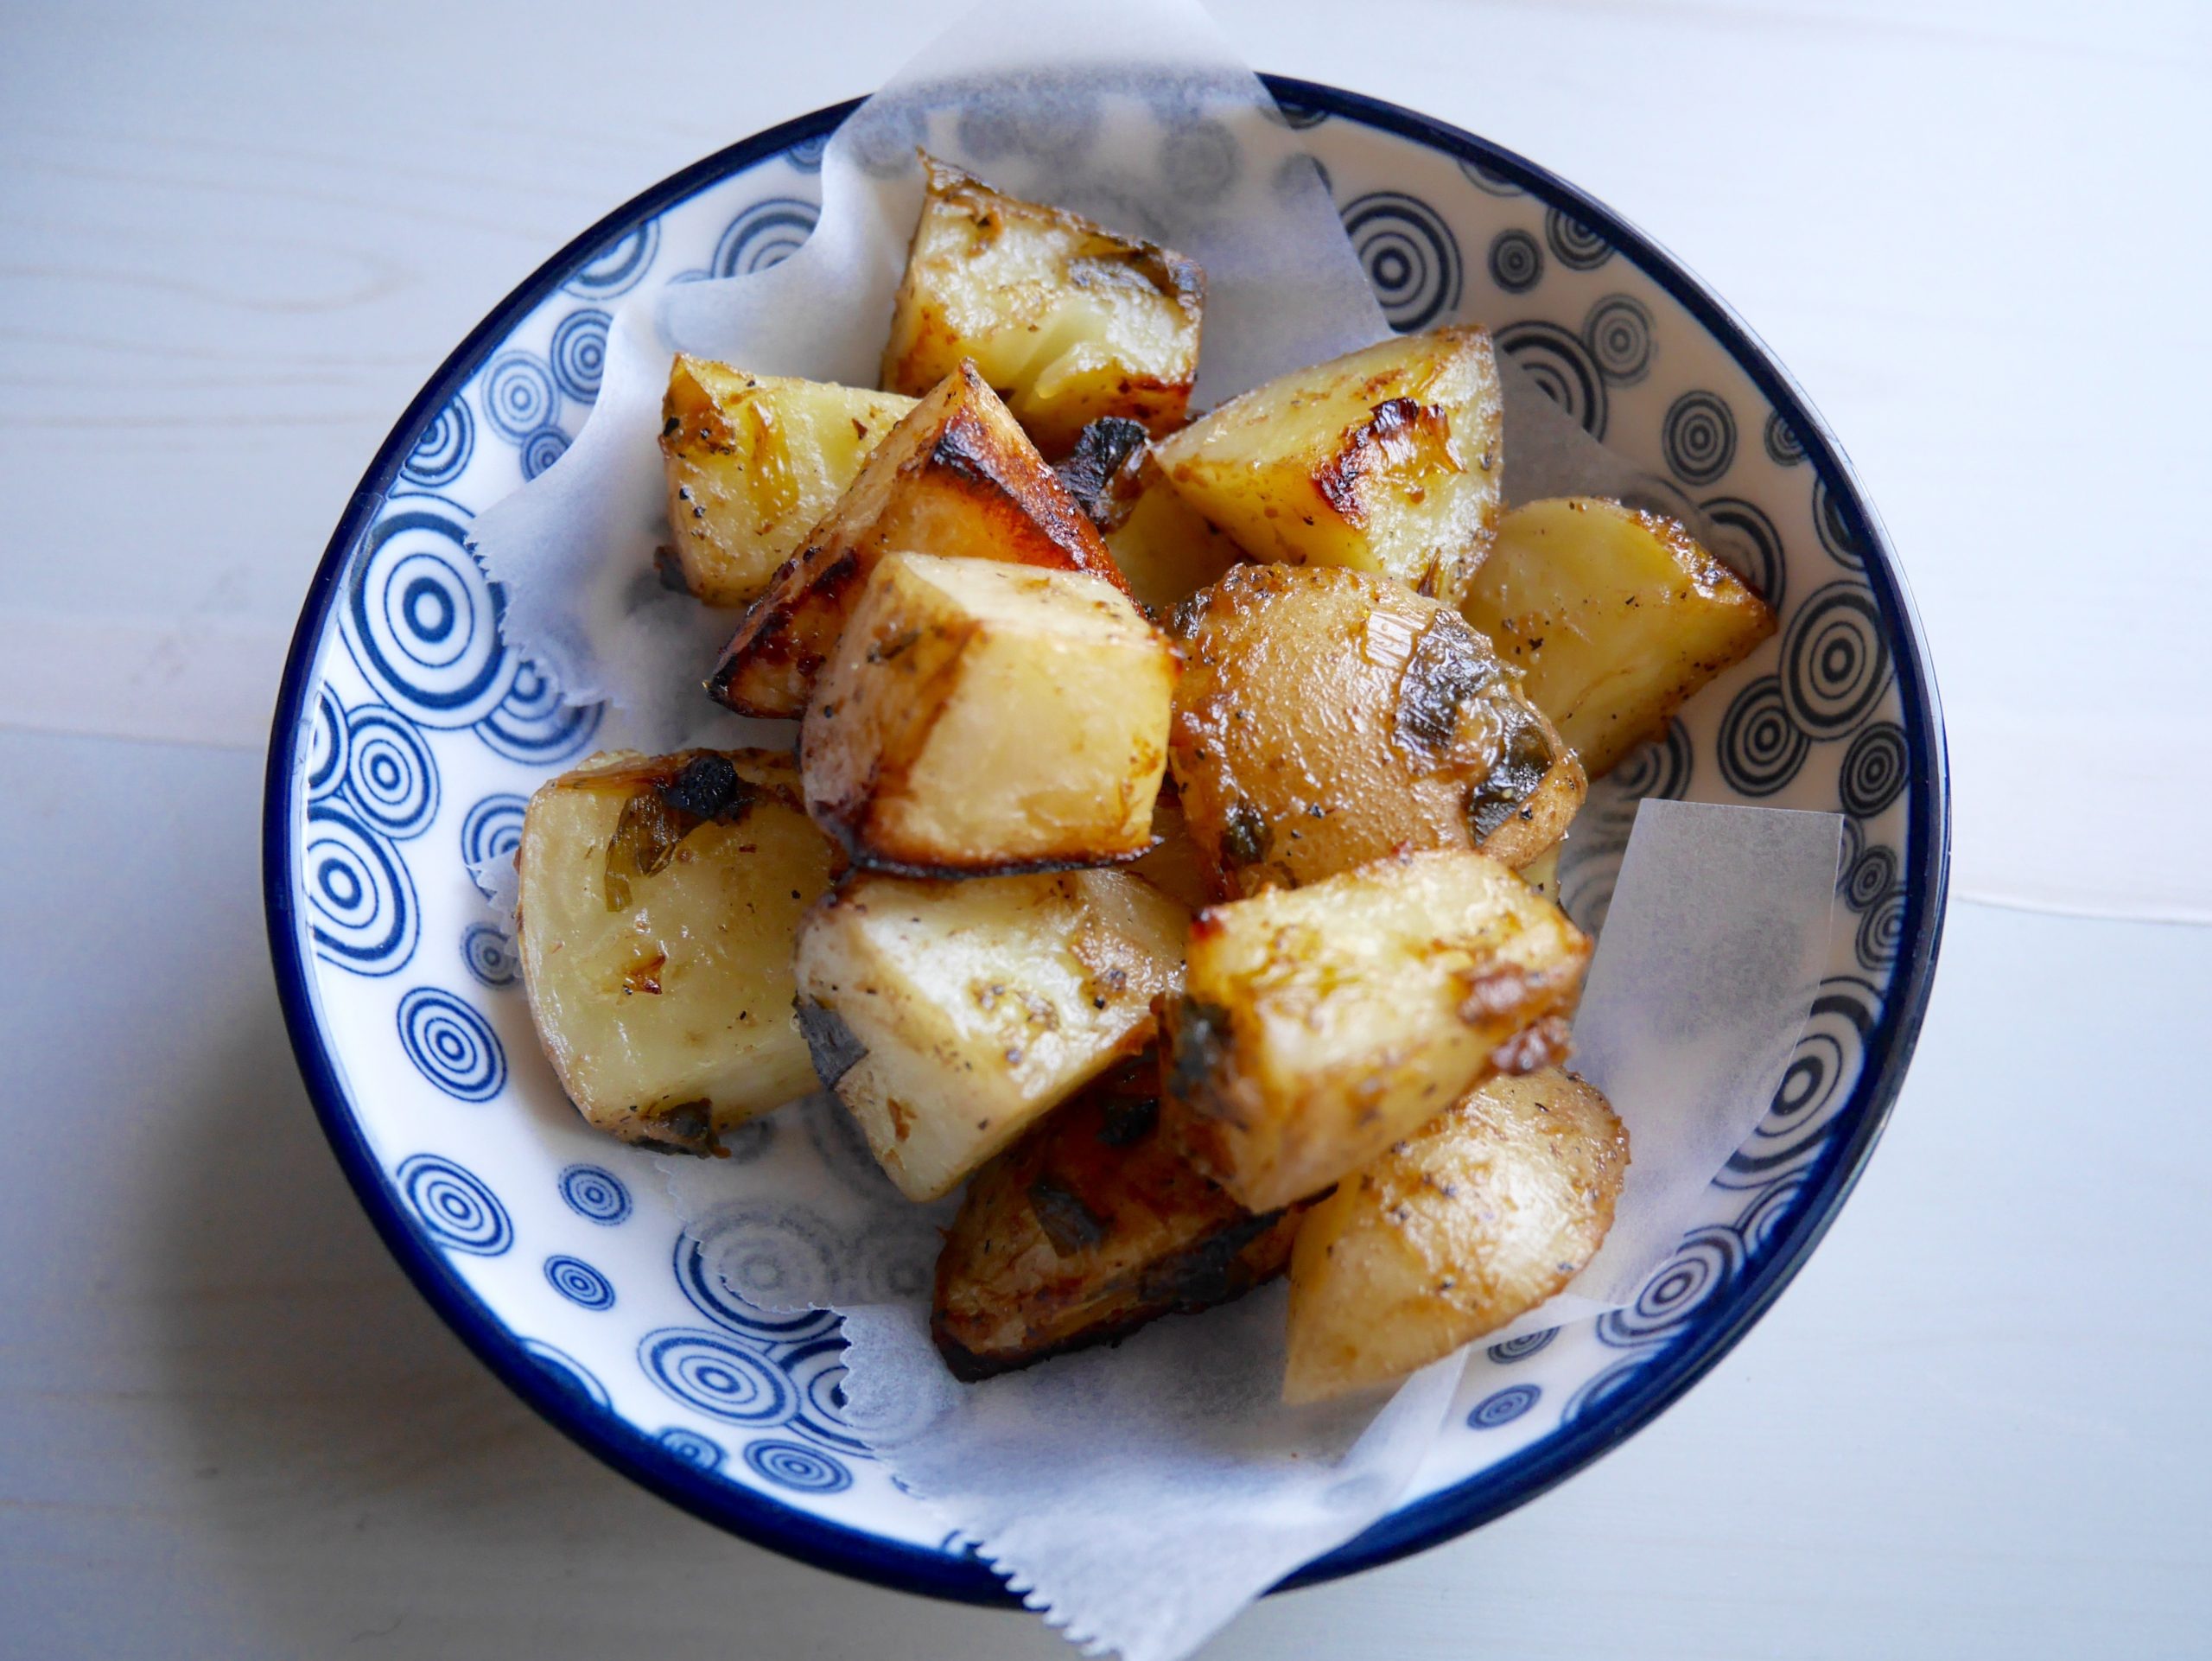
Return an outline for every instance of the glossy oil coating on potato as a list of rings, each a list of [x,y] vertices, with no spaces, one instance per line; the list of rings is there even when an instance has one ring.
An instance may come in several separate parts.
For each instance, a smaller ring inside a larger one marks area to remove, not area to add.
[[[661,436],[672,547],[683,589],[709,605],[746,605],[765,590],[776,572],[853,481],[865,459],[912,408],[915,400],[891,394],[794,379],[753,375],[719,363],[679,354],[673,364],[664,403]]]
[[[1074,451],[1056,471],[1100,530],[1134,596],[1156,615],[1163,615],[1185,597],[1214,582],[1247,556],[1225,532],[1205,519],[1173,489],[1148,444],[1143,427],[1131,420],[1109,419],[1093,423],[1079,436]]]
[[[1314,881],[1403,850],[1478,849],[1515,867],[1534,860],[1564,833],[1586,791],[1580,763],[1488,645],[1453,609],[1387,579],[1335,568],[1242,565],[1185,604],[1175,615],[1185,656],[1169,743],[1172,766],[1193,841],[1229,896]]]
[[[567,1092],[589,1123],[625,1140],[702,1153],[715,1151],[718,1134],[816,1087],[806,1046],[792,1015],[791,945],[799,916],[827,888],[842,859],[804,814],[793,759],[764,751],[696,751],[654,758],[624,753],[600,755],[538,789],[525,812],[519,849],[518,956],[536,1030]]]
[[[1560,913],[1502,864],[1480,854],[1433,852],[1386,860],[1296,889],[1277,889],[1203,911],[1192,925],[1182,996],[1166,1019],[1166,1126],[1179,1148],[1250,1210],[1267,1210],[1319,1192],[1427,1122],[1493,1072],[1527,1072],[1564,1058],[1567,1015],[1578,995],[1591,944]]]
[[[852,484],[749,610],[708,684],[710,694],[741,714],[793,719],[803,714],[815,681],[875,563],[888,550],[911,550],[1090,573],[1121,588],[1125,587],[1099,533],[971,364],[961,364],[905,417],[868,458]]]
[[[1143,880],[1112,869],[932,882],[861,874],[819,904],[801,926],[794,966],[802,1018],[822,1078],[849,1108],[887,1174],[911,1199],[939,1197],[1113,1061],[1150,1043],[1156,1029],[1152,999],[1179,986],[1189,913]]]
[[[1103,417],[1131,417],[1153,433],[1166,433],[1183,420],[1198,364],[1205,287],[1203,273],[1192,261],[1157,245],[1116,235],[1079,215],[1007,195],[961,170],[925,156],[926,195],[894,308],[881,382],[893,391],[919,393],[969,358],[1046,455],[1065,455],[1085,424]]]
[[[931,1335],[956,1377],[970,1380],[1029,1364],[1056,1352],[1120,1336],[1157,1317],[1226,1302],[1281,1272],[1288,1261],[1300,1207],[1254,1217],[1183,1160],[1158,1135],[1159,1062],[1150,1052],[1111,1068],[973,1177],[937,1263]]]
[[[1237,398],[1156,445],[1156,454],[1175,490],[1256,559],[1287,563],[1334,565],[1395,577],[1417,590],[1455,604],[1488,550],[1498,516],[1503,472],[1503,406],[1490,338],[1479,328],[1452,327],[1390,340],[1286,376]]]
[[[1178,665],[1172,646],[1125,595],[1094,576],[982,561],[894,552],[878,563],[820,680],[802,729],[801,758],[809,812],[862,863],[918,874],[1002,872],[1130,860],[1145,850],[1165,764],[1169,707]]]
[[[1307,1213],[1294,1251],[1285,1397],[1296,1403],[1389,1383],[1510,1322],[1562,1289],[1598,1251],[1611,1226],[1630,1155],[1627,1133],[1602,1095],[1580,1079],[1551,1067],[1526,1076],[1497,1079],[1344,1181]]]
[[[1744,659],[1776,630],[1776,620],[1764,601],[1675,520],[1599,499],[1575,498],[1530,502],[1504,517],[1494,550],[1463,597],[1463,612],[1508,660],[1524,669],[1528,694],[1553,717],[1593,778],[1605,773],[1639,743],[1661,733],[1673,711],[1713,678]]]

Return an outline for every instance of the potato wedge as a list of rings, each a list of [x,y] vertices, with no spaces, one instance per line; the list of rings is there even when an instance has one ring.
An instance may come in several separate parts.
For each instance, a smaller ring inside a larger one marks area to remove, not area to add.
[[[1481,637],[1452,608],[1389,580],[1338,568],[1243,565],[1179,609],[1174,623],[1185,643],[1185,671],[1176,691],[1169,755],[1192,837],[1223,893],[1232,896],[1312,882],[1403,850],[1478,849],[1516,868],[1537,857],[1565,832],[1586,792],[1580,762]]]
[[[791,944],[800,914],[826,890],[842,858],[804,815],[797,767],[788,754],[750,751],[691,751],[652,759],[632,753],[602,754],[537,789],[525,812],[519,848],[518,958],[534,1024],[563,1087],[588,1123],[626,1141],[699,1153],[716,1152],[720,1133],[816,1088],[807,1047],[792,1015]]]
[[[821,902],[801,925],[794,962],[801,1018],[821,1077],[852,1112],[887,1174],[911,1199],[941,1196],[1116,1059],[1142,1048],[1154,1036],[1154,997],[1179,985],[1189,913],[1142,880],[1113,869],[933,882],[862,874]]]
[[[856,476],[864,460],[915,404],[911,398],[796,379],[753,375],[721,363],[678,354],[664,395],[661,437],[673,549],[684,589],[708,605],[744,606],[758,596]]]
[[[905,417],[867,459],[852,484],[750,608],[708,684],[709,692],[741,714],[794,719],[803,713],[814,684],[871,570],[886,551],[908,550],[1089,573],[1126,589],[1099,533],[971,364],[962,363]]]
[[[1466,619],[1491,639],[1502,656],[1524,669],[1529,696],[1553,718],[1593,779],[1608,772],[1640,742],[1660,735],[1672,713],[1709,681],[1747,656],[1777,629],[1775,618],[1762,599],[1672,519],[1600,499],[1576,498],[1530,502],[1505,515],[1490,558],[1477,574],[1460,602]]]
[[[1495,1079],[1341,1183],[1305,1216],[1293,1255],[1284,1397],[1294,1403],[1323,1399],[1393,1381],[1513,1321],[1564,1288],[1596,1252],[1611,1227],[1630,1155],[1627,1133],[1602,1095],[1576,1077],[1549,1067],[1535,1073]]]
[[[1281,1272],[1288,1261],[1302,1206],[1254,1217],[1166,1146],[1158,1133],[1158,1058],[1148,1052],[1111,1068],[974,1175],[937,1263],[931,1335],[955,1376],[969,1381],[1033,1363],[1052,1354],[1118,1337],[1159,1316],[1227,1302]]]
[[[1286,376],[1239,397],[1155,446],[1173,488],[1260,561],[1338,566],[1397,578],[1420,592],[1456,604],[1488,550],[1499,514],[1503,460],[1503,404],[1490,337],[1478,328],[1451,327],[1392,340]]]
[[[1529,1072],[1564,1057],[1567,1023],[1592,947],[1554,905],[1533,893],[1509,868],[1478,852],[1428,852],[1381,862],[1296,889],[1274,890],[1201,912],[1192,927],[1182,995],[1166,1018],[1166,1091],[1162,1122],[1175,1145],[1250,1211],[1266,1211],[1317,1193],[1380,1154],[1495,1072]]]
[[[1233,565],[1249,557],[1227,534],[1207,520],[1175,492],[1149,447],[1141,424],[1118,418],[1094,422],[1079,436],[1074,451],[1056,470],[1065,484],[1100,530],[1134,596],[1156,615],[1162,615],[1191,594],[1216,581]]]
[[[1116,235],[1080,215],[1007,195],[955,167],[924,156],[927,192],[894,306],[881,383],[893,391],[919,393],[971,359],[1046,455],[1065,455],[1085,424],[1103,417],[1128,417],[1154,433],[1169,431],[1184,419],[1198,362],[1205,289],[1204,274],[1192,260],[1154,244]]]
[[[1172,646],[1125,595],[1094,576],[977,560],[893,552],[878,563],[820,680],[802,727],[801,762],[809,812],[862,864],[925,875],[1006,872],[1133,859],[1148,847],[1154,799],[1165,771],[1169,708],[1179,664]]]

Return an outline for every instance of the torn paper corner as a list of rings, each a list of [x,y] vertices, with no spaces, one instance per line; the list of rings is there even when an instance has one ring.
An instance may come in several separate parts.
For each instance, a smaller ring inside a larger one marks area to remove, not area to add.
[[[1647,1277],[1674,1253],[1721,1166],[1750,1139],[1771,1105],[1808,1018],[1826,966],[1843,827],[1839,814],[1647,799],[1640,805],[1573,1026],[1574,1069],[1605,1093],[1629,1131],[1630,1159],[1612,1226],[1598,1254],[1570,1285],[1573,1295],[1604,1308],[1631,1303]]]
[[[519,896],[519,875],[516,850],[509,849],[488,858],[468,863],[468,875],[496,920],[500,932],[511,941],[516,939]]]

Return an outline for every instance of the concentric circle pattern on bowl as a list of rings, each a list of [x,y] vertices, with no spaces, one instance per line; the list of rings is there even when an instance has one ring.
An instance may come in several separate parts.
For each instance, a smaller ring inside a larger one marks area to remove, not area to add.
[[[706,160],[611,215],[533,277],[466,340],[401,420],[339,525],[300,621],[271,741],[264,869],[272,947],[293,1041],[325,1127],[367,1211],[426,1295],[496,1371],[557,1426],[657,1492],[763,1544],[887,1583],[955,1597],[999,1600],[1000,1584],[897,1489],[842,1421],[836,1325],[829,1316],[766,1317],[729,1297],[678,1233],[649,1158],[588,1133],[564,1099],[534,1042],[511,947],[488,920],[469,871],[514,846],[528,791],[593,747],[600,712],[565,708],[547,678],[499,641],[500,598],[466,548],[472,517],[559,457],[596,396],[611,309],[641,284],[752,271],[789,255],[815,223],[823,149],[850,105],[803,118]],[[1477,321],[1596,436],[1676,482],[1719,527],[1723,552],[1775,602],[1783,632],[1593,795],[1591,814],[1625,816],[1641,794],[1841,811],[1848,819],[1829,974],[1768,1119],[1710,1190],[1706,1216],[1632,1307],[1580,1328],[1492,1346],[1474,1359],[1446,1431],[1395,1513],[1294,1580],[1325,1579],[1437,1542],[1518,1504],[1630,1435],[1725,1353],[1802,1263],[1855,1181],[1901,1081],[1928,994],[1944,903],[1947,798],[1942,725],[1920,633],[1891,554],[1832,439],[1751,334],[1664,253],[1586,196],[1507,152],[1406,111],[1308,82],[1271,82],[1324,167],[1351,239],[1395,328]],[[1610,886],[1605,860],[1583,861],[1573,885]],[[804,1117],[754,1136],[823,1134]]]

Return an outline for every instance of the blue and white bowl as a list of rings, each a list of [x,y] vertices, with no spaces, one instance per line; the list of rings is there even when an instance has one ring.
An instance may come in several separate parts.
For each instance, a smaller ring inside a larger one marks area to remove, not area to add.
[[[512,847],[533,786],[593,748],[599,712],[563,707],[548,678],[500,643],[500,598],[466,547],[472,518],[559,456],[596,396],[611,308],[641,283],[760,269],[796,249],[815,223],[823,149],[850,105],[800,118],[706,159],[618,210],[546,264],[467,337],[416,399],[371,465],[316,573],[292,647],[272,737],[266,799],[265,887],[272,950],[291,1036],[326,1131],[365,1206],[423,1293],[499,1375],[566,1433],[655,1492],[761,1544],[894,1587],[980,1601],[1005,1599],[1001,1583],[895,1487],[841,1418],[841,1344],[833,1317],[766,1318],[728,1295],[680,1233],[648,1156],[590,1133],[564,1098],[534,1040],[511,947],[486,920],[470,867]],[[1291,1581],[1322,1581],[1422,1548],[1491,1519],[1570,1473],[1647,1422],[1727,1352],[1801,1266],[1851,1189],[1900,1086],[1928,996],[1944,907],[1948,840],[1944,736],[1923,640],[1892,553],[1833,438],[1749,330],[1657,246],[1574,188],[1488,143],[1397,107],[1313,83],[1270,83],[1319,158],[1390,321],[1402,330],[1477,321],[1608,446],[1672,478],[1721,529],[1724,553],[1762,587],[1783,627],[1612,779],[1591,811],[1619,813],[1636,794],[1842,811],[1848,829],[1828,976],[1770,1116],[1710,1190],[1704,1219],[1631,1308],[1578,1328],[1495,1346],[1474,1360],[1451,1423],[1396,1511]]]

